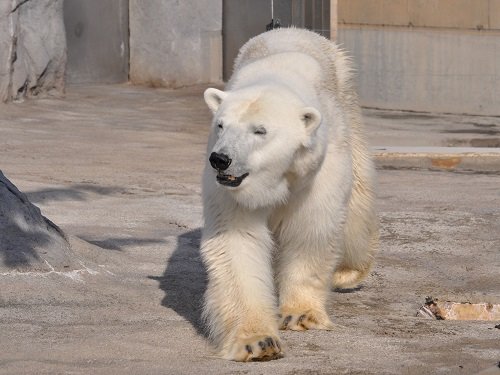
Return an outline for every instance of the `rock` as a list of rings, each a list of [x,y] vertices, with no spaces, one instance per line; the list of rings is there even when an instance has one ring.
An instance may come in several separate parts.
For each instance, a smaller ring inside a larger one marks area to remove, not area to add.
[[[64,77],[66,62],[66,41],[63,18],[63,0],[17,0],[13,1],[2,1],[0,5],[0,99],[4,101],[21,100],[25,97],[31,97],[44,94],[59,95],[64,92]]]
[[[29,202],[28,198],[13,185],[0,170],[0,274],[16,271],[22,272],[72,271],[83,267],[72,254],[71,246],[62,230],[42,215],[40,209]]]
[[[9,86],[11,73],[12,47],[11,23],[13,18],[10,14],[12,3],[13,2],[3,1],[0,4],[0,98],[2,101],[6,101],[9,93]]]

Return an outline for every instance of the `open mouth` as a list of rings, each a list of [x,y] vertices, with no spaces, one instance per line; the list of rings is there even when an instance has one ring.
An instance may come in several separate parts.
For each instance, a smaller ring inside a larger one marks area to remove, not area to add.
[[[235,187],[239,186],[244,179],[250,174],[246,173],[238,177],[224,174],[220,171],[219,170],[216,179],[217,177],[217,182],[224,186]]]

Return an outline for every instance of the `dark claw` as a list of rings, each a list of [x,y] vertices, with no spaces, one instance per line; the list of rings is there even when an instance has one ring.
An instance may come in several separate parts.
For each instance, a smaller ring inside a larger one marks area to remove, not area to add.
[[[252,347],[250,345],[246,345],[245,349],[246,349],[249,354],[253,354]]]
[[[302,322],[306,317],[306,315],[304,314],[302,315],[298,318],[297,324],[301,324]]]
[[[288,326],[288,325],[292,319],[292,316],[290,315],[286,317],[283,321],[282,325],[282,329],[286,329]]]
[[[258,343],[261,349],[261,350],[265,350],[266,346],[266,345],[263,341],[259,341],[259,343]]]
[[[302,315],[301,315],[297,321],[297,325],[298,325],[305,329],[306,330],[309,328],[302,322],[306,319],[306,315],[304,314]]]
[[[270,337],[266,338],[265,342],[267,343],[268,347],[274,347],[275,345],[275,344],[274,340]]]

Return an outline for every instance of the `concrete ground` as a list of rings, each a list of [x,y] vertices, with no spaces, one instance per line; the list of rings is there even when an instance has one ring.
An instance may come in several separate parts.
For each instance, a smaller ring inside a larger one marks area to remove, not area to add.
[[[65,99],[47,99],[0,106],[0,169],[44,214],[70,234],[76,258],[83,266],[78,270],[20,273],[13,267],[0,274],[0,374],[90,374],[472,374],[495,365],[500,359],[500,322],[431,320],[414,316],[427,297],[463,301],[500,303],[500,150],[489,147],[486,153],[480,146],[499,146],[500,118],[473,117],[365,110],[366,122],[378,163],[378,204],[381,227],[381,247],[375,268],[360,289],[346,292],[332,291],[329,312],[339,327],[336,331],[285,332],[281,335],[286,346],[286,357],[277,361],[243,364],[216,359],[204,336],[199,321],[206,276],[198,254],[201,220],[200,181],[210,116],[202,100],[202,87],[174,91],[121,85],[70,87]],[[442,149],[459,145],[468,149]]]

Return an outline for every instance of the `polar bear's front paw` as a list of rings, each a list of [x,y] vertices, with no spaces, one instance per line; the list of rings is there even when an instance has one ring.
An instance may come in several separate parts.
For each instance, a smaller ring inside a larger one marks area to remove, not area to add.
[[[266,361],[276,359],[283,357],[280,341],[277,337],[267,336],[256,336],[240,340],[234,345],[234,349],[225,357],[231,360],[243,362],[254,361]]]
[[[303,312],[294,311],[283,309],[281,316],[281,322],[279,328],[282,330],[287,330],[302,331],[312,329],[330,330],[334,329],[334,325],[325,313],[319,313],[312,310],[307,311]]]

